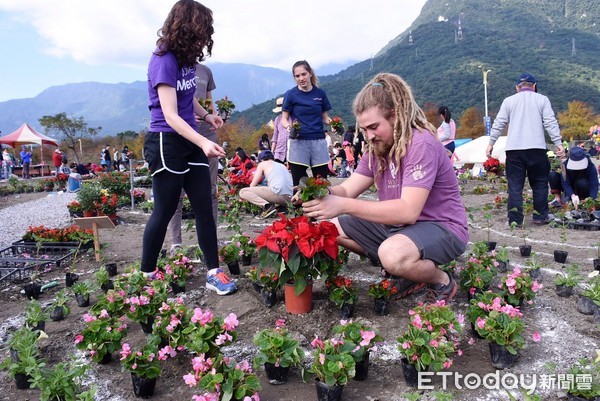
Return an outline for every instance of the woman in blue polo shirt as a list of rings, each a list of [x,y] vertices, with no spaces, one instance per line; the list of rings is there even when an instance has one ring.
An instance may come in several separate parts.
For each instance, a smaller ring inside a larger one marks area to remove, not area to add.
[[[301,178],[307,176],[307,168],[311,168],[313,177],[320,176],[324,178],[329,174],[328,164],[330,160],[325,137],[324,123],[329,124],[331,119],[328,115],[328,111],[332,108],[325,92],[318,87],[318,81],[317,77],[307,61],[303,60],[295,63],[292,70],[297,86],[287,91],[284,97],[282,117],[282,124],[290,133],[288,160],[294,186],[298,185]],[[296,134],[292,129],[292,124],[296,120],[300,125],[300,130]]]

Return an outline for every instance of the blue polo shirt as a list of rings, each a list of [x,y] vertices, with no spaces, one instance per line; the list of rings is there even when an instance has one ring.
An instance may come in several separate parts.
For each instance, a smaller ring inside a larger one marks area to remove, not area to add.
[[[331,105],[325,92],[321,89],[313,86],[312,90],[308,92],[303,92],[296,86],[285,93],[282,110],[290,113],[290,123],[296,120],[301,124],[300,139],[316,140],[325,138],[325,131],[323,121],[322,113],[331,110]]]

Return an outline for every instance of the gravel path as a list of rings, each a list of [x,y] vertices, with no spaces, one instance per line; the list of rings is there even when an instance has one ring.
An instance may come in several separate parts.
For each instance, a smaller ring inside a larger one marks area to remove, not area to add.
[[[0,232],[0,250],[9,246],[15,241],[20,240],[23,235],[30,226],[38,226],[42,225],[50,227],[64,227],[73,223],[66,205],[76,197],[76,193],[64,193],[52,192],[46,197],[32,201],[21,203],[1,209],[0,210],[0,221],[2,225]]]

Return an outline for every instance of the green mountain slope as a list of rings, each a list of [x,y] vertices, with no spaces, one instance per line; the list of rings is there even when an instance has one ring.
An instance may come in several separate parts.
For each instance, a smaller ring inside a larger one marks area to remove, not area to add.
[[[600,2],[583,0],[429,0],[411,27],[412,46],[409,42],[409,32],[404,32],[392,41],[373,59],[358,63],[335,75],[321,78],[322,87],[326,90],[334,108],[331,115],[339,115],[347,122],[353,121],[350,104],[355,95],[372,76],[379,72],[391,72],[399,74],[410,84],[420,105],[430,102],[448,105],[456,117],[469,106],[484,109],[484,93],[480,65],[492,70],[488,76],[488,105],[491,116],[496,113],[503,98],[513,93],[516,79],[523,72],[528,71],[537,77],[539,91],[549,96],[556,112],[566,109],[567,103],[573,100],[580,100],[598,108],[600,104],[600,22]],[[254,126],[262,125],[271,118],[272,100],[241,113]],[[462,39],[458,31],[459,19],[462,32]]]

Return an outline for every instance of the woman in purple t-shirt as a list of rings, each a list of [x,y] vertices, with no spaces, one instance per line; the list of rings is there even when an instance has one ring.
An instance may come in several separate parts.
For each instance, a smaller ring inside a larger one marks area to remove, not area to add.
[[[180,0],[173,7],[160,31],[156,49],[152,54],[148,69],[149,108],[151,115],[150,129],[145,138],[144,155],[152,174],[154,199],[155,204],[144,233],[141,267],[143,272],[150,273],[156,269],[156,263],[166,232],[169,221],[176,210],[182,188],[187,193],[195,215],[198,239],[209,271],[219,276],[219,280],[228,282],[219,269],[216,227],[212,211],[208,157],[225,157],[225,152],[221,147],[197,132],[195,113],[215,129],[222,125],[222,121],[203,108],[194,97],[196,85],[195,68],[198,59],[203,60],[206,52],[210,56],[212,48],[213,20],[211,10],[194,0]],[[231,293],[235,286],[226,285],[216,290],[220,293]]]

